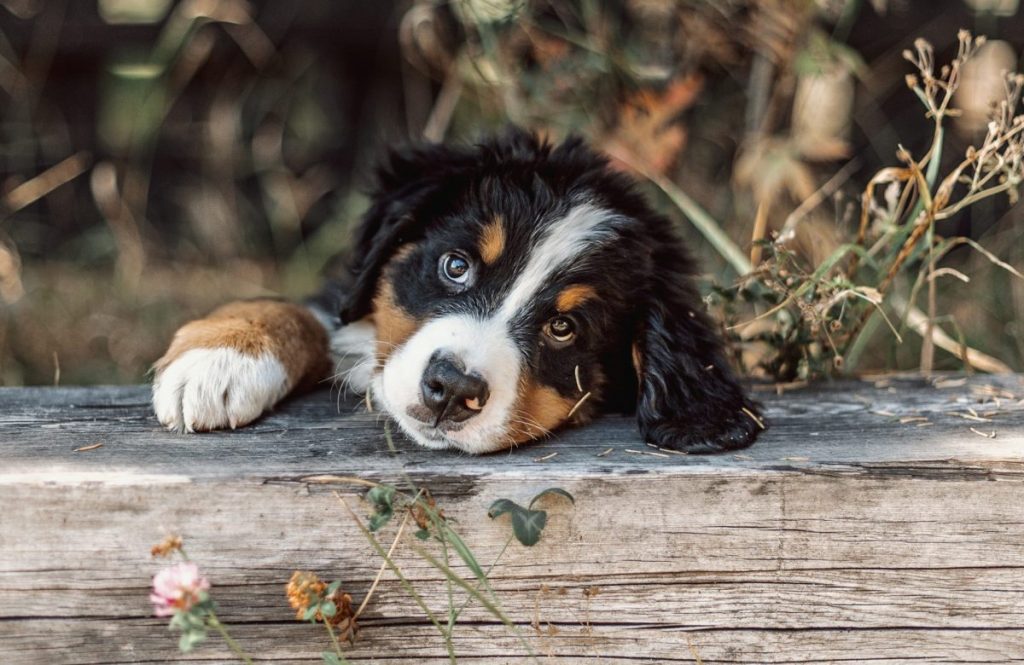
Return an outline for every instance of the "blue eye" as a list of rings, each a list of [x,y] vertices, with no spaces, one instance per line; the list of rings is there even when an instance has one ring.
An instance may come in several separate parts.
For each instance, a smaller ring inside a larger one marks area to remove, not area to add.
[[[441,257],[441,272],[446,279],[458,284],[464,284],[468,281],[471,270],[471,265],[468,259],[458,253],[450,252]]]

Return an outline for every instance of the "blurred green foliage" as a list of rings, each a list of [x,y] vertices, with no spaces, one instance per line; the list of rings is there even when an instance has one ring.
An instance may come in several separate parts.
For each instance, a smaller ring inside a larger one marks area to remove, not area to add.
[[[140,382],[178,325],[229,299],[269,294],[300,297],[315,289],[323,265],[346,246],[363,204],[372,163],[387,144],[412,140],[467,140],[513,121],[556,137],[580,132],[639,180],[657,206],[675,219],[704,263],[711,307],[732,327],[737,363],[752,373],[793,381],[836,371],[963,367],[961,347],[972,347],[1010,368],[1024,369],[1024,287],[1012,274],[962,242],[933,260],[941,241],[965,235],[1011,266],[1023,265],[1021,210],[995,195],[931,224],[928,236],[911,250],[878,303],[874,293],[914,224],[922,187],[889,182],[869,202],[872,221],[856,266],[836,253],[857,240],[863,189],[883,167],[909,167],[896,156],[901,145],[934,175],[929,193],[985,135],[985,125],[970,124],[1002,68],[1015,69],[1024,41],[1024,19],[1018,10],[947,0],[940,13],[926,0],[723,0],[719,2],[642,0],[418,0],[391,4],[325,0],[291,3],[232,0],[101,0],[97,4],[56,0],[1,0],[0,10],[0,384]],[[977,25],[992,38],[967,71],[971,94],[952,100],[965,114],[948,118],[936,153],[933,126],[904,80],[918,70],[899,56],[921,34],[933,42],[940,65],[956,56],[958,28]],[[929,325],[957,341],[954,352],[921,349],[906,302],[924,310]]]

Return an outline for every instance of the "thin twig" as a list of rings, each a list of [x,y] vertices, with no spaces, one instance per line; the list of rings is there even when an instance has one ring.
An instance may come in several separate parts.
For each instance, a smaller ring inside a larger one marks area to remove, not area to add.
[[[752,264],[736,243],[724,232],[718,222],[688,195],[673,183],[664,177],[648,170],[631,157],[618,150],[609,149],[608,153],[614,158],[628,165],[643,177],[649,180],[665,193],[674,204],[732,267],[739,275],[744,275],[752,271]]]
[[[763,421],[755,414],[751,410],[746,407],[742,407],[742,411],[752,420],[756,423],[761,430],[765,430],[766,427]]]
[[[208,611],[208,622],[221,636],[225,641],[230,649],[234,653],[247,665],[253,665],[253,660],[229,634],[213,610]]]
[[[566,417],[566,419],[571,418],[576,411],[590,398],[592,394],[591,392],[588,392],[579,399],[569,412]]]
[[[373,582],[366,595],[353,616],[353,621],[358,619],[368,604],[378,585],[387,566],[386,560],[381,565]],[[410,517],[411,513],[407,510],[394,539],[387,553],[388,558],[392,557]]]
[[[786,219],[779,237],[783,242],[794,234],[797,224],[808,214],[822,203],[826,198],[832,194],[849,179],[860,165],[859,157],[849,161],[810,196],[801,203]],[[758,261],[752,261],[755,265]]]
[[[0,202],[6,210],[0,215],[0,219],[33,203],[73,179],[86,172],[91,161],[90,153],[86,151],[80,151],[14,188],[4,196],[0,197]]]
[[[409,594],[435,627],[444,635],[445,631],[433,613],[426,605],[424,600],[385,551],[378,541],[365,526],[340,493],[334,491],[334,494],[372,546],[385,561],[399,579],[400,583]]]

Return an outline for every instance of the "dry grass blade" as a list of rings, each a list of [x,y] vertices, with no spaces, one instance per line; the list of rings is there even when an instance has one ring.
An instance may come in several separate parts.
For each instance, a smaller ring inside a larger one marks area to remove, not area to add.
[[[747,407],[742,408],[743,413],[747,415],[760,429],[765,430],[766,427],[763,421]]]
[[[964,237],[960,237],[950,241],[952,246],[959,244],[966,244],[970,246],[980,253],[993,264],[1005,270],[1020,279],[1024,279],[1024,275],[1013,266],[1003,261],[996,256],[977,242],[972,239]],[[965,281],[969,281],[967,278],[961,275]]]
[[[858,232],[855,242],[861,246],[865,245],[868,230],[870,222],[870,214],[874,200],[875,189],[879,184],[895,182],[906,182],[912,180],[912,174],[909,169],[897,167],[884,168],[874,175],[868,183],[863,193],[861,203],[861,214]],[[858,262],[856,256],[852,261],[848,270],[848,276],[853,276],[858,268]]]
[[[366,595],[353,616],[353,621],[358,619],[367,606],[381,580],[382,576],[388,565],[386,559],[381,565]],[[406,526],[411,516],[411,512],[406,511],[395,537],[387,553],[387,559],[393,557],[395,551],[400,541]]]
[[[933,281],[939,277],[948,275],[956,278],[964,283],[970,283],[970,278],[958,270],[950,267],[943,267],[935,270],[927,276],[927,281]]]
[[[931,328],[931,336],[935,345],[960,359],[978,370],[990,373],[1001,374],[1013,373],[1012,368],[1000,360],[971,347],[962,347],[960,343],[953,339],[937,326]],[[928,334],[927,316],[918,308],[914,307],[909,310],[907,317],[907,325],[921,336]],[[907,304],[900,298],[893,295],[892,300],[895,308],[903,308]]]
[[[570,410],[566,417],[567,419],[571,418],[584,403],[590,398],[592,394],[591,392],[587,392],[578,400]]]
[[[816,190],[812,196],[806,199],[786,218],[779,236],[779,242],[785,242],[796,234],[796,228],[800,221],[821,204],[825,199],[836,191],[850,178],[860,165],[858,158],[849,161],[840,169],[830,177],[828,181]],[[759,261],[751,261],[756,265]]]
[[[963,413],[953,412],[950,414],[964,419],[973,421],[978,422],[992,422],[991,418],[987,418],[979,416],[975,413]]]
[[[647,169],[620,151],[608,150],[610,155],[628,165],[645,178],[649,180],[665,193],[673,203],[732,267],[740,276],[752,272],[752,265],[749,259],[722,229],[720,224],[688,195],[668,179]]]
[[[697,665],[703,665],[702,659],[696,647],[689,636],[687,636],[687,642],[689,650],[696,664]]]
[[[87,170],[91,161],[91,155],[86,151],[80,151],[13,189],[0,199],[9,214],[28,206],[59,187],[82,174]]]

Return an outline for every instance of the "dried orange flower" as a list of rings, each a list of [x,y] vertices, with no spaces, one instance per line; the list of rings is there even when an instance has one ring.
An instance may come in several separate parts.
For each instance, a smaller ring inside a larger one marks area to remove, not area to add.
[[[334,627],[338,629],[340,638],[346,640],[353,641],[356,632],[358,628],[355,615],[351,603],[351,595],[338,590],[331,599],[334,601],[337,609],[335,615],[328,620]]]
[[[328,623],[338,629],[340,637],[351,641],[354,637],[357,627],[350,594],[337,590],[331,596],[326,595],[329,588],[315,573],[308,571],[294,571],[286,587],[286,594],[292,608],[296,610],[296,619],[305,621],[305,613],[313,606],[328,600],[334,603],[336,609],[334,615],[326,618],[319,610],[314,617],[316,621]],[[332,587],[337,588],[337,584],[333,584]]]
[[[167,557],[175,552],[180,551],[183,545],[182,538],[178,535],[169,535],[162,541],[151,548],[151,557]]]
[[[296,610],[296,618],[302,620],[305,612],[313,602],[319,601],[322,597],[327,585],[319,579],[315,573],[307,571],[294,571],[286,587],[286,594],[292,608]]]

